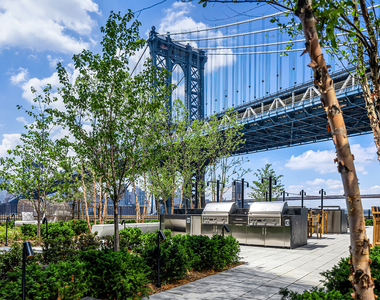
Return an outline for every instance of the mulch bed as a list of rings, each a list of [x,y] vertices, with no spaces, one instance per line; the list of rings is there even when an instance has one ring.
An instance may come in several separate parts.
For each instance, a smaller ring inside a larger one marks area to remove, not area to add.
[[[196,272],[198,271],[192,271],[188,272],[188,275],[184,278],[179,280],[175,280],[169,283],[163,284],[160,288],[156,287],[155,283],[152,283],[147,286],[152,290],[150,292],[149,290],[149,295],[155,294],[160,292],[174,288],[203,278],[212,275],[219,273],[221,271],[207,270],[205,271]],[[224,270],[230,269],[239,266],[246,263],[242,262],[239,262],[239,263],[232,265],[228,265]]]

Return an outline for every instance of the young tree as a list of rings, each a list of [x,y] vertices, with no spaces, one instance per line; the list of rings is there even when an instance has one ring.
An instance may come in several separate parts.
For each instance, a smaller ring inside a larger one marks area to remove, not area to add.
[[[370,276],[369,241],[366,235],[364,217],[358,181],[348,140],[347,133],[341,109],[334,90],[333,81],[329,75],[328,68],[322,54],[316,25],[318,21],[314,13],[313,0],[298,0],[295,7],[292,1],[285,0],[284,2],[253,0],[248,1],[226,0],[199,0],[205,5],[209,2],[262,2],[287,8],[286,3],[301,21],[300,27],[303,31],[306,41],[306,48],[305,52],[309,54],[311,61],[308,66],[313,68],[315,84],[319,87],[321,94],[321,102],[326,112],[337,155],[336,161],[338,165],[338,170],[341,175],[345,194],[350,228],[351,245],[350,249],[352,270],[353,274],[349,277],[353,282],[354,292],[352,296],[356,299],[371,300],[376,298],[374,291],[374,279]],[[368,31],[368,35],[365,34],[360,25],[359,12],[356,1],[338,2],[333,1],[317,0],[315,6],[316,12],[323,11],[320,28],[326,24],[326,34],[332,45],[336,44],[334,33],[334,28],[342,25],[338,18],[355,28],[354,34],[345,28],[340,27],[347,33],[361,42],[358,44],[359,54],[358,58],[363,59],[362,48],[368,45],[367,55],[368,53],[372,73],[374,90],[370,97],[366,96],[367,108],[372,111],[375,104],[379,109],[380,93],[376,35],[374,28],[378,29],[380,24],[374,12],[368,13],[367,3],[363,0],[359,1],[365,25]],[[362,81],[364,80],[364,60],[359,65]],[[351,15],[347,15],[344,8],[352,6]],[[379,150],[377,132],[374,132],[376,145]],[[370,119],[375,116],[371,112]],[[371,120],[374,129],[378,124],[373,124]],[[370,47],[372,51],[368,52]]]
[[[58,71],[60,82],[64,87],[60,90],[65,107],[65,111],[56,111],[62,124],[68,128],[77,142],[74,146],[76,151],[106,184],[106,192],[113,202],[114,212],[115,240],[114,251],[119,251],[118,203],[130,183],[134,182],[138,174],[149,167],[151,161],[142,159],[143,145],[147,143],[147,132],[156,111],[160,108],[170,89],[165,83],[166,75],[165,70],[159,71],[146,62],[142,72],[132,77],[129,72],[129,58],[133,55],[146,43],[139,35],[138,29],[140,24],[137,20],[133,20],[134,14],[129,10],[127,14],[123,16],[119,13],[112,12],[105,26],[100,29],[104,35],[101,42],[102,48],[102,54],[95,54],[85,49],[79,54],[73,56],[74,64],[78,72],[75,82],[71,82],[68,73],[62,65],[58,64]],[[99,145],[103,145],[100,151]]]
[[[51,87],[49,86],[44,89],[45,96],[37,95],[32,106],[32,110],[26,110],[26,113],[34,119],[33,123],[25,126],[27,133],[21,134],[21,144],[17,145],[13,150],[8,150],[8,156],[0,158],[0,176],[3,180],[0,184],[0,190],[6,190],[15,196],[20,198],[29,200],[30,205],[37,213],[37,235],[40,239],[40,225],[42,216],[47,207],[48,202],[53,199],[52,194],[56,192],[57,187],[56,182],[62,180],[62,172],[60,172],[60,163],[65,157],[67,153],[67,148],[58,140],[53,141],[50,134],[55,123],[53,118],[49,113],[49,107],[56,99],[52,99],[50,93]],[[36,93],[36,91],[33,87],[31,92]],[[23,107],[18,106],[19,110]]]
[[[272,164],[267,164],[262,168],[257,170],[254,174],[258,180],[253,180],[251,188],[253,191],[247,195],[251,197],[256,201],[265,201],[266,197],[266,192],[269,192],[269,177],[272,176],[272,199],[277,200],[281,193],[285,189],[281,182],[280,178],[284,175],[276,175],[274,169],[272,168]],[[274,183],[276,180],[276,186]],[[261,181],[263,178],[263,182]]]

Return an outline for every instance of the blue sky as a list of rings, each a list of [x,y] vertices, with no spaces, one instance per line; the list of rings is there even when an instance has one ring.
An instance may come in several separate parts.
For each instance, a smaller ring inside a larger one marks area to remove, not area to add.
[[[54,1],[32,0],[3,0],[0,4],[0,23],[2,27],[0,34],[0,83],[1,87],[0,100],[1,105],[0,116],[0,156],[6,155],[6,150],[15,146],[25,125],[31,121],[23,111],[17,110],[16,105],[20,104],[26,107],[30,107],[33,96],[30,92],[30,87],[34,86],[39,92],[49,82],[54,88],[58,87],[58,80],[55,68],[58,61],[72,71],[71,56],[85,48],[95,52],[100,52],[99,43],[101,39],[100,28],[106,21],[111,10],[125,12],[129,9],[137,11],[161,2],[161,0],[112,0],[108,1],[82,0],[58,0]],[[322,188],[329,194],[343,194],[340,176],[333,162],[335,152],[332,141],[322,143],[318,143],[249,155],[250,162],[246,165],[254,170],[262,167],[267,163],[272,163],[277,173],[284,175],[282,182],[286,190],[296,194],[303,188],[311,195],[318,195],[318,190]],[[160,32],[185,30],[204,26],[209,27],[254,17],[273,12],[271,8],[252,4],[236,5],[214,4],[204,8],[196,3],[180,3],[173,0],[168,0],[152,8],[141,11],[139,15],[142,36],[147,37],[148,30],[154,25]],[[350,142],[355,159],[356,167],[362,193],[380,193],[380,167],[377,161],[372,136],[368,135],[351,138]],[[380,202],[364,200],[364,208]],[[53,133],[57,138],[66,133],[58,129]],[[244,177],[251,182],[254,177],[250,174]],[[241,16],[236,12],[245,12]]]

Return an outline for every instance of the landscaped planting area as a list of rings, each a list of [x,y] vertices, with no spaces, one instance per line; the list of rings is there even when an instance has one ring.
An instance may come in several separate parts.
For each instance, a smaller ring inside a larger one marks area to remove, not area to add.
[[[58,222],[49,224],[48,233],[50,237],[43,239],[43,249],[42,254],[36,254],[33,258],[28,260],[26,268],[26,299],[80,299],[86,296],[90,296],[102,299],[139,299],[152,292],[150,286],[157,281],[157,233],[144,233],[138,228],[127,228],[120,231],[120,251],[113,252],[113,237],[107,237],[106,241],[101,241],[96,235],[88,233],[87,223],[81,219],[67,222]],[[215,235],[211,238],[204,236],[176,235],[172,236],[170,230],[165,230],[166,240],[160,242],[160,275],[162,284],[171,283],[184,278],[193,270],[197,271],[212,270],[219,271],[238,263],[240,250],[238,242],[232,236],[224,237]],[[13,242],[10,251],[0,254],[0,299],[21,299],[22,257],[22,246],[17,242]],[[34,240],[37,230],[36,225],[23,224],[19,234],[24,240]],[[45,237],[45,226],[41,226],[42,236]]]
[[[321,273],[326,279],[324,283],[325,289],[321,288],[315,288],[310,291],[305,291],[301,294],[284,289],[279,293],[283,295],[282,300],[320,300],[324,299],[333,300],[346,300],[353,299],[351,295],[353,293],[351,277],[352,272],[350,269],[349,258],[344,258],[330,270]],[[372,262],[371,265],[371,274],[373,278],[380,278],[380,246],[372,248],[369,256]],[[375,280],[375,287],[374,291],[377,296],[380,292],[380,284],[379,280]]]

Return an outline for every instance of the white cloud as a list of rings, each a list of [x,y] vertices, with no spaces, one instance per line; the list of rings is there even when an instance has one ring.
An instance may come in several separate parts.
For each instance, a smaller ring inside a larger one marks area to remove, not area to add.
[[[58,57],[52,58],[51,55],[47,55],[47,58],[49,62],[49,66],[53,68],[56,68],[57,67],[57,63],[59,62],[63,62],[63,59],[60,57]]]
[[[369,188],[361,189],[360,188],[360,193],[363,194],[380,194],[380,185],[376,185]]]
[[[2,142],[0,145],[0,157],[4,157],[8,155],[7,150],[9,150],[13,149],[16,145],[20,143],[20,140],[21,134],[5,134],[4,133]]]
[[[11,76],[11,83],[15,85],[25,81],[28,75],[28,69],[25,69],[20,67],[18,73]]]
[[[321,174],[337,172],[337,166],[334,162],[336,155],[334,150],[330,150],[318,151],[309,150],[297,156],[292,155],[288,162],[284,165],[294,170],[302,170],[311,169]],[[351,151],[355,158],[355,167],[357,172],[365,172],[365,166],[369,164],[371,159],[376,159],[376,150],[375,146],[370,146],[366,148],[358,144],[351,145]]]
[[[17,117],[16,120],[17,121],[24,124],[24,125],[28,125],[28,123],[25,119],[24,117]]]
[[[80,35],[89,35],[96,22],[91,18],[90,13],[100,13],[98,5],[91,0],[57,0],[53,1],[39,0],[30,1],[20,0],[4,0],[0,2],[0,22],[2,26],[0,33],[0,44],[2,48],[9,47],[20,47],[40,51],[48,50],[67,53],[78,52],[88,47],[88,42],[73,37],[67,34],[66,30],[71,30]]]
[[[315,186],[318,190],[322,188],[326,188],[330,190],[333,189],[342,189],[342,182],[338,180],[330,179],[327,180],[319,178],[314,179],[316,180],[310,181],[306,181],[307,186],[308,185]]]

